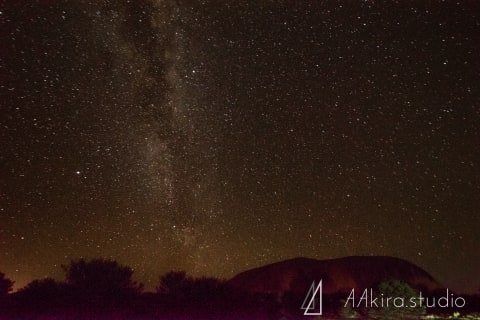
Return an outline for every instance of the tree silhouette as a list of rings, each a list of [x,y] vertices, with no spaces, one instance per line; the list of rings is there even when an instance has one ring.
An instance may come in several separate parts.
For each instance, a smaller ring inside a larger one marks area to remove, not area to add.
[[[171,271],[160,277],[160,282],[156,289],[157,293],[163,294],[174,295],[179,295],[183,293],[186,287],[188,287],[192,280],[191,278],[186,276],[186,271]]]
[[[64,305],[68,299],[68,288],[65,283],[59,282],[51,278],[46,278],[39,280],[35,280],[31,282],[25,287],[21,289],[15,294],[15,298],[24,310],[28,310],[36,312],[46,310]]]
[[[93,296],[108,297],[121,296],[141,293],[143,285],[137,283],[132,279],[133,271],[130,267],[120,265],[118,262],[112,260],[98,259],[94,259],[88,262],[82,259],[76,261],[72,261],[69,266],[62,266],[66,274],[66,281],[68,285],[84,294]]]
[[[224,283],[218,279],[214,278],[203,277],[201,278],[195,278],[190,284],[187,289],[188,289],[187,294],[191,301],[198,302],[202,303],[210,300],[218,298],[223,291]]]
[[[238,292],[233,288],[229,287],[225,282],[216,278],[203,277],[199,278],[194,278],[189,276],[183,271],[171,271],[160,277],[160,282],[156,289],[161,301],[163,301],[167,311],[177,315],[182,315],[188,318],[188,315],[194,314],[202,319],[224,319],[239,312],[244,312],[256,302],[251,299],[242,292]]]
[[[4,276],[6,275],[0,272],[0,298],[7,296],[12,289],[13,287],[14,282]]]

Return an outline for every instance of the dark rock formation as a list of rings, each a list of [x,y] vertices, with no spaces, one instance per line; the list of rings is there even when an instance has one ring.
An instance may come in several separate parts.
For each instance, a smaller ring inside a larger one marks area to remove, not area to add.
[[[352,256],[342,258],[326,260],[320,260],[305,258],[296,258],[275,263],[243,272],[232,278],[229,282],[231,286],[251,292],[274,294],[281,294],[289,291],[293,293],[305,294],[313,281],[323,280],[323,294],[330,294],[348,292],[353,288],[360,290],[367,288],[375,288],[381,281],[394,279],[406,282],[416,289],[429,292],[443,287],[424,270],[407,261],[397,258],[382,256]]]

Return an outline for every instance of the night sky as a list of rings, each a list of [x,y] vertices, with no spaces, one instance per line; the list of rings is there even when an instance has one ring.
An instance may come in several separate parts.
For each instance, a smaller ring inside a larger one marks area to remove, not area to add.
[[[163,0],[117,1],[5,1],[0,4],[0,269],[20,287],[35,279],[50,276],[63,279],[61,265],[78,258],[106,257],[133,267],[137,279],[153,290],[161,274],[171,270],[186,270],[190,275],[226,278],[246,269],[297,256],[325,259],[353,255],[389,255],[406,259],[429,271],[436,279],[454,289],[471,290],[480,288],[480,7],[479,1],[210,1]]]

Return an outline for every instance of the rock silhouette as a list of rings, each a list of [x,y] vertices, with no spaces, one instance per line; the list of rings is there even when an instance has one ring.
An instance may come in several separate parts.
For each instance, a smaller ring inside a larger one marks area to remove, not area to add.
[[[402,259],[384,256],[351,256],[342,258],[326,260],[320,260],[305,258],[298,258],[282,261],[246,271],[235,276],[228,282],[231,286],[251,292],[274,294],[281,294],[287,292],[292,292],[300,294],[305,294],[313,281],[323,280],[323,293],[330,294],[348,292],[353,288],[360,290],[374,287],[384,280],[394,279],[406,282],[416,289],[429,292],[443,287],[430,275],[426,271],[415,265]]]

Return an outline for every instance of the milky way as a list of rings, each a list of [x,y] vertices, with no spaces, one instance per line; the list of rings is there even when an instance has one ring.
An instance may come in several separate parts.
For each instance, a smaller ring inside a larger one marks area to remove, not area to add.
[[[284,1],[237,2],[143,1],[46,1],[0,4],[1,65],[0,169],[0,269],[20,287],[37,277],[63,277],[60,265],[81,257],[109,257],[134,268],[136,277],[152,290],[160,275],[170,270],[186,270],[189,274],[228,277],[249,268],[296,256],[331,258],[352,255],[390,255],[406,259],[420,265],[445,284],[467,291],[480,287],[479,219],[480,187],[480,99],[479,53],[480,33],[479,4],[467,2],[346,2]]]

